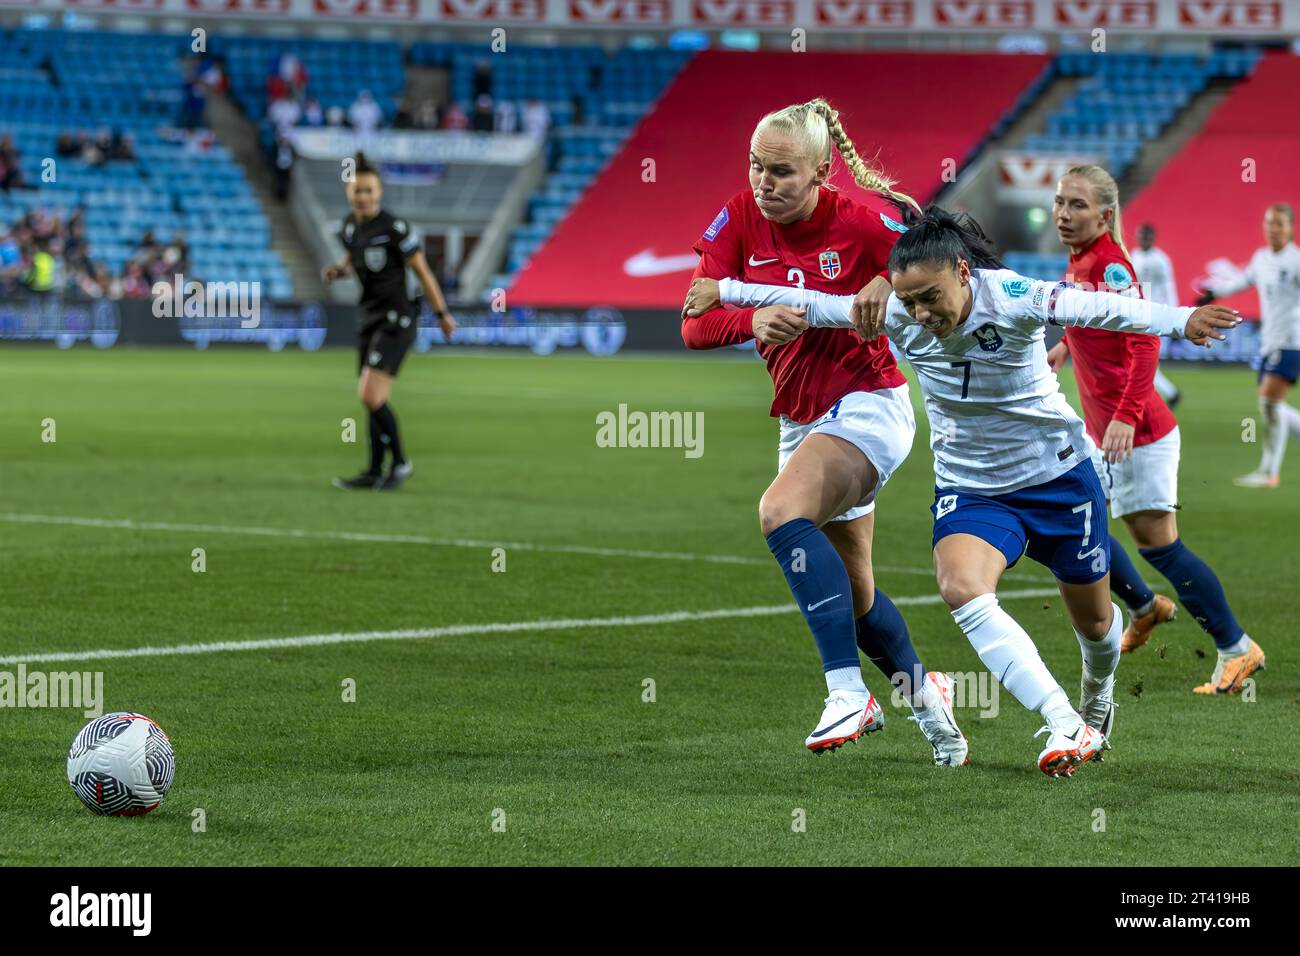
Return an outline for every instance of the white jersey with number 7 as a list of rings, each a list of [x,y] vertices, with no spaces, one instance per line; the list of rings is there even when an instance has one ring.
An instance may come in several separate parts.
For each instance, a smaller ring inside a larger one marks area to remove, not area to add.
[[[1148,301],[1105,292],[1085,292],[1060,283],[1037,281],[1008,270],[974,269],[971,278],[973,301],[968,319],[942,340],[911,318],[896,295],[888,299],[884,332],[912,364],[923,394],[930,427],[937,486],[997,495],[1050,481],[1089,458],[1093,447],[1080,417],[1068,403],[1047,361],[1044,334],[1046,324],[1083,326],[1180,338],[1194,309],[1162,306]],[[719,283],[723,303],[747,306],[783,305],[806,309],[809,325],[816,327],[852,327],[850,310],[853,298],[788,287],[759,285],[726,278]]]

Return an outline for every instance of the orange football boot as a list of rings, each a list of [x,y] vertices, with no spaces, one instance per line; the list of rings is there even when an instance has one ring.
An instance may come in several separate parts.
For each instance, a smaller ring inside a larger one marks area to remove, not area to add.
[[[1172,600],[1162,594],[1156,594],[1150,611],[1140,616],[1131,616],[1129,624],[1122,637],[1121,652],[1128,653],[1146,644],[1156,626],[1172,620],[1176,615],[1176,606]]]
[[[1257,671],[1265,669],[1265,655],[1259,645],[1252,639],[1246,652],[1232,657],[1224,658],[1221,654],[1210,682],[1193,688],[1194,693],[1206,695],[1239,693],[1242,689],[1245,680]]]

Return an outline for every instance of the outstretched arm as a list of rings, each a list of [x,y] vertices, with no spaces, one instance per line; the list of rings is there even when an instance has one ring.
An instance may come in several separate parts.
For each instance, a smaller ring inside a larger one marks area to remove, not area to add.
[[[1236,311],[1217,306],[1197,308],[1163,306],[1150,301],[1108,292],[1085,291],[1057,285],[1044,298],[1041,317],[1054,324],[1098,328],[1109,330],[1186,339],[1197,345],[1209,347],[1212,340],[1222,340],[1226,337],[1216,330],[1234,328],[1240,321]]]
[[[796,309],[806,310],[805,318],[811,327],[854,328],[851,311],[854,300],[853,295],[835,295],[799,288],[743,282],[739,280],[727,278],[719,281],[719,295],[724,304],[764,307],[774,305],[783,305]]]

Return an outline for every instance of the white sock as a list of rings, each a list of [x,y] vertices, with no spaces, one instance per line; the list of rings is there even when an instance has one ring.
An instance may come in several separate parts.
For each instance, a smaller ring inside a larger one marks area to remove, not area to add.
[[[829,692],[843,691],[867,694],[867,689],[863,680],[860,667],[851,666],[829,670],[824,673]]]
[[[1245,653],[1249,650],[1250,640],[1248,636],[1243,633],[1242,637],[1234,644],[1219,651],[1220,657],[1227,657],[1238,656]]]
[[[1039,712],[1053,732],[1060,731],[1071,731],[1077,727],[1083,722],[1081,716],[1074,709],[1063,689],[1058,686],[1039,708]]]
[[[1123,628],[1122,615],[1118,606],[1112,603],[1113,620],[1108,633],[1099,641],[1089,640],[1076,630],[1075,632],[1081,649],[1084,675],[1087,679],[1095,683],[1103,682],[1114,674],[1120,658],[1120,650]]]
[[[1300,439],[1300,410],[1285,402],[1277,402],[1281,421],[1289,432],[1290,436]]]
[[[1285,403],[1266,400],[1261,398],[1259,403],[1262,416],[1262,445],[1260,470],[1273,477],[1279,474],[1286,447],[1288,436],[1288,430],[1282,411]]]
[[[985,666],[1020,703],[1031,711],[1039,711],[1054,693],[1060,694],[1068,708],[1068,699],[1043,662],[1032,640],[1016,621],[1000,607],[995,594],[989,593],[975,598],[951,613],[954,620],[962,630]]]
[[[1166,401],[1170,401],[1174,396],[1178,394],[1178,389],[1164,374],[1158,367],[1154,379],[1154,386],[1159,395]]]

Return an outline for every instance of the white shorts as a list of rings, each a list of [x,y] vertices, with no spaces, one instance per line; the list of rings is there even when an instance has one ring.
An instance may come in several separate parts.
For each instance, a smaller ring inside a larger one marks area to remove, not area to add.
[[[1111,516],[1116,518],[1146,510],[1172,512],[1177,509],[1178,468],[1180,455],[1180,432],[1176,426],[1171,432],[1155,442],[1134,448],[1129,458],[1118,464],[1107,464],[1100,448],[1094,448],[1092,461],[1103,489],[1110,503]]]
[[[805,438],[814,433],[832,435],[850,442],[862,452],[879,473],[878,482],[859,503],[831,520],[850,521],[874,511],[875,498],[893,473],[902,465],[910,451],[916,427],[908,386],[904,384],[895,388],[853,392],[846,395],[819,419],[809,424],[797,424],[784,416],[780,417],[780,439],[778,453],[778,472],[782,469]]]

